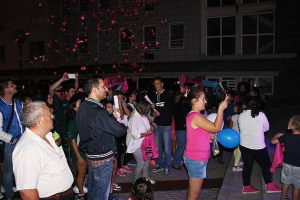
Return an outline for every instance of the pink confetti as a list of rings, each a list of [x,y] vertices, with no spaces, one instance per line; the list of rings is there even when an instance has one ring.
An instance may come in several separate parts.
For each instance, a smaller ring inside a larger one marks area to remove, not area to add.
[[[28,32],[25,33],[26,37],[27,36],[31,34]]]
[[[86,70],[86,68],[87,67],[83,66],[82,65],[81,70]]]
[[[81,20],[85,20],[85,16],[83,14],[81,17]]]
[[[39,3],[39,7],[42,7],[42,3]]]

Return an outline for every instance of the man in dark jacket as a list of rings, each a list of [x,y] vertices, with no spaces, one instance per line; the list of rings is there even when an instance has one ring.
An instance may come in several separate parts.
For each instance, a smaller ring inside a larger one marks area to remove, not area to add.
[[[157,128],[155,130],[155,138],[156,142],[159,152],[159,157],[156,161],[157,166],[151,171],[156,172],[164,170],[164,175],[170,175],[171,159],[171,135],[172,113],[172,101],[171,94],[163,88],[164,84],[162,77],[156,77],[153,81],[156,92],[152,97],[152,103],[153,101],[152,108],[157,109],[160,115],[156,117],[154,122],[157,124]],[[163,153],[165,153],[165,157],[164,159]]]
[[[86,154],[89,171],[88,188],[89,188],[88,199],[100,199],[107,200],[109,195],[114,157],[116,153],[115,139],[125,135],[127,131],[126,127],[119,123],[112,114],[108,113],[100,102],[102,99],[106,98],[107,87],[105,85],[104,80],[101,76],[95,75],[86,79],[86,82],[84,87],[85,91],[88,95],[88,97],[79,107],[76,117],[76,122],[78,127],[78,131],[80,139],[79,148]]]

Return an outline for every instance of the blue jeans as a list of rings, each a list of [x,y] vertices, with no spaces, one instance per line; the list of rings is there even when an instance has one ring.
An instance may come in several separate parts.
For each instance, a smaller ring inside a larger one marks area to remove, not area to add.
[[[180,164],[183,159],[183,154],[185,149],[186,143],[186,130],[176,130],[175,132],[177,140],[177,146],[173,162],[174,165],[176,166],[180,165]]]
[[[111,181],[113,166],[113,160],[105,162],[98,167],[97,168],[93,168],[90,166],[88,166],[89,177],[88,178],[88,199],[91,200],[106,200],[108,199],[111,185]]]
[[[4,185],[6,198],[13,198],[14,194],[13,187],[13,172],[12,155],[13,151],[16,145],[14,144],[6,143],[4,151],[4,163],[3,161],[4,168],[3,179],[3,183]]]
[[[171,165],[171,126],[162,126],[158,125],[156,130],[155,131],[155,140],[158,148],[159,154],[159,158],[156,159],[156,163],[159,167],[167,169],[170,169]],[[165,154],[165,160],[163,157],[163,149]]]

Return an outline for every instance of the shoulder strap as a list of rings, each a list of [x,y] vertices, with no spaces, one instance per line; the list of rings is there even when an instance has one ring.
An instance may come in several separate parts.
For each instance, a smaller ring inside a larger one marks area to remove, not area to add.
[[[14,101],[12,98],[12,113],[11,113],[8,125],[6,129],[6,133],[8,133],[9,130],[12,122],[13,116],[15,111],[14,110]]]

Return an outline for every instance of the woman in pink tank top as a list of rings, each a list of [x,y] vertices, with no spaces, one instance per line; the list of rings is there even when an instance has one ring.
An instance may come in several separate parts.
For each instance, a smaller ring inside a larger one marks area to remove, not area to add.
[[[206,178],[206,167],[210,154],[210,140],[216,137],[214,133],[216,133],[220,131],[223,121],[223,112],[227,107],[228,103],[227,101],[228,97],[226,97],[224,101],[219,106],[217,117],[214,123],[211,122],[201,115],[200,111],[205,109],[205,105],[207,102],[205,97],[205,93],[198,87],[193,87],[188,94],[187,98],[191,105],[191,111],[188,115],[186,119],[186,129],[187,127],[186,138],[187,142],[186,144],[186,148],[184,152],[184,162],[188,172],[189,176],[189,185],[187,193],[187,200],[194,200],[198,199],[200,193],[204,178]]]

